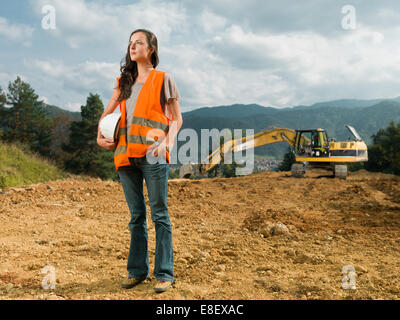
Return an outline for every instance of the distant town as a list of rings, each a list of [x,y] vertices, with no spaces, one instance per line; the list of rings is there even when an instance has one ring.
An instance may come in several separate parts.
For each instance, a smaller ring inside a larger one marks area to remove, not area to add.
[[[254,160],[254,166],[253,173],[264,171],[277,171],[280,164],[281,164],[282,160],[262,159],[258,159]],[[170,164],[170,168],[171,172],[179,172],[180,165],[178,164]]]
[[[282,161],[283,160],[276,160],[264,159],[254,160],[254,170],[255,172],[264,171],[277,171],[278,168]]]

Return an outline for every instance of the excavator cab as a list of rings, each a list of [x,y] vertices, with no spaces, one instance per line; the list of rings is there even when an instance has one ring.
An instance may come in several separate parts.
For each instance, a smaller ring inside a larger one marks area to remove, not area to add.
[[[299,156],[314,157],[321,157],[329,155],[329,150],[328,137],[326,132],[322,129],[312,129],[310,130],[296,130],[296,136],[294,148],[295,154]]]

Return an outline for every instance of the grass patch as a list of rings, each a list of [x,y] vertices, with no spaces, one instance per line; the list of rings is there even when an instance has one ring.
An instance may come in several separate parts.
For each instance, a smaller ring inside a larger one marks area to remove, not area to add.
[[[5,143],[0,141],[0,188],[11,187],[19,187],[21,186],[65,178],[68,175],[64,171],[57,167],[50,160],[46,159],[39,155],[32,152],[25,146]]]

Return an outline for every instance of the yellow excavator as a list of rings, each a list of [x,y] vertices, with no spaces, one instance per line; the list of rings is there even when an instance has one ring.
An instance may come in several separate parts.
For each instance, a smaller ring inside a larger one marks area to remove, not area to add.
[[[179,174],[180,178],[188,178],[193,175],[203,176],[214,167],[223,162],[224,155],[228,152],[233,153],[279,142],[287,142],[294,154],[296,162],[292,164],[291,171],[293,177],[304,177],[306,170],[314,168],[324,168],[333,170],[335,177],[339,178],[346,179],[347,175],[347,163],[368,161],[368,153],[367,146],[352,126],[347,125],[345,126],[351,133],[354,138],[347,141],[337,141],[328,138],[327,132],[323,129],[294,130],[294,129],[272,127],[251,136],[231,140],[226,142],[220,147],[215,150],[204,160],[199,164],[188,163],[180,167]]]

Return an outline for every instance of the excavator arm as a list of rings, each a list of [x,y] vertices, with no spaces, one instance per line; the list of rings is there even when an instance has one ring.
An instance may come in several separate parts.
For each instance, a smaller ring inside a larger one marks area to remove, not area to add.
[[[192,175],[203,175],[217,165],[223,162],[224,156],[229,152],[233,153],[279,142],[286,142],[293,147],[295,143],[296,131],[291,129],[271,127],[253,135],[237,139],[233,139],[226,142],[221,146],[215,150],[205,159],[199,164],[186,164],[181,166],[179,173],[181,178],[188,178]]]

